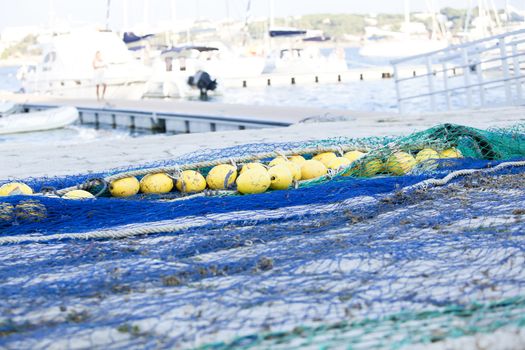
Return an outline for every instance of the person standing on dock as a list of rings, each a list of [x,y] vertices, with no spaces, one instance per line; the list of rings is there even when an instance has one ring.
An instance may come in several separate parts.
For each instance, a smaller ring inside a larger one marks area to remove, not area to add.
[[[105,71],[107,65],[103,60],[101,51],[97,51],[93,60],[92,64],[94,71],[94,82],[96,85],[96,90],[97,100],[104,99],[105,94],[107,85],[104,79]],[[102,94],[100,97],[100,85],[102,85]]]

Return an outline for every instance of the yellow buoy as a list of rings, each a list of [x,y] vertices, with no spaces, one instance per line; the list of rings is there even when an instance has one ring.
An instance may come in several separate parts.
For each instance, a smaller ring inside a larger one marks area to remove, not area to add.
[[[19,220],[25,221],[36,222],[43,220],[47,217],[47,210],[45,206],[38,201],[34,200],[26,200],[22,201],[15,207],[16,217]]]
[[[327,169],[325,165],[321,162],[317,160],[313,159],[304,162],[301,168],[302,179],[305,180],[317,178],[321,176],[326,175],[327,171]]]
[[[185,193],[198,192],[203,191],[206,187],[206,180],[199,172],[191,170],[183,171],[180,177],[177,181],[176,186],[178,190]]]
[[[331,152],[326,152],[318,154],[317,155],[313,157],[313,159],[319,161],[325,165],[327,167],[329,162],[338,157],[337,156],[335,153]]]
[[[13,220],[15,215],[15,209],[13,205],[9,203],[4,203],[0,202],[0,223],[3,221],[8,222]]]
[[[420,163],[424,161],[426,161],[430,159],[439,159],[439,154],[434,150],[430,148],[424,148],[418,152],[415,158],[416,162],[416,163]]]
[[[167,174],[163,173],[159,173],[155,174],[149,174],[143,177],[140,182],[140,192],[148,194],[159,194],[166,193],[170,192],[173,188],[174,184],[172,179]]]
[[[412,170],[416,163],[415,158],[411,155],[405,152],[396,152],[389,157],[386,163],[386,170],[391,173],[395,175],[404,175]]]
[[[27,185],[23,183],[17,182],[13,182],[11,183],[7,183],[1,186],[0,189],[0,196],[21,195],[31,195],[33,194],[33,190]]]
[[[306,161],[304,157],[300,155],[294,155],[290,157],[289,158],[290,162],[292,162],[298,164],[300,166]]]
[[[271,181],[270,188],[272,189],[279,190],[283,190],[288,188],[292,185],[294,178],[287,164],[279,164],[272,167],[267,171],[270,176]]]
[[[237,177],[237,172],[236,168],[232,165],[226,164],[222,164],[216,166],[211,169],[206,178],[206,181],[210,189],[216,190],[225,189],[231,186],[235,181]]]
[[[252,163],[248,163],[243,165],[240,171],[240,175],[241,174],[245,171],[253,169],[266,170],[266,167],[261,163],[254,162]]]
[[[247,171],[240,174],[236,182],[238,191],[243,194],[252,194],[263,193],[270,187],[271,181],[270,174],[269,176],[268,171],[259,169],[253,169]]]
[[[269,166],[270,167],[272,167],[276,165],[281,164],[288,162],[288,159],[284,157],[280,156],[279,156],[270,161]]]
[[[301,166],[295,162],[289,161],[290,162],[282,163],[287,166],[292,175],[294,180],[297,181],[301,180]]]
[[[458,149],[454,148],[448,148],[450,149],[446,149],[441,152],[440,151],[439,157],[442,158],[462,158],[463,156],[461,152]]]
[[[345,157],[337,157],[329,162],[328,165],[328,169],[337,170],[341,169],[339,168],[344,168],[348,166],[353,162],[351,161]]]
[[[371,177],[383,171],[384,166],[383,162],[379,159],[372,159],[364,164],[363,169],[359,174],[360,175],[366,177]]]
[[[73,190],[66,193],[66,194],[62,196],[62,198],[69,199],[94,199],[95,197],[93,194],[87,191],[83,190]]]
[[[352,151],[347,152],[342,156],[348,159],[352,162],[354,162],[366,154],[357,150],[354,150]]]
[[[109,188],[111,195],[115,197],[127,197],[132,196],[138,193],[140,188],[140,184],[138,180],[134,177],[125,178],[113,181],[110,183]]]

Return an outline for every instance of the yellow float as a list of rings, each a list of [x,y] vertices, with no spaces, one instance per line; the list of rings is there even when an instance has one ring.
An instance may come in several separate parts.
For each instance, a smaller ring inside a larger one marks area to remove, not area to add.
[[[159,173],[155,174],[149,174],[143,177],[140,182],[140,192],[148,194],[158,194],[167,193],[171,191],[174,186],[173,179],[168,176],[167,174],[163,173]]]
[[[240,175],[241,174],[245,171],[253,169],[266,170],[266,167],[261,163],[255,162],[251,162],[253,163],[248,163],[243,165],[240,171]]]
[[[115,197],[127,197],[135,195],[139,192],[140,184],[138,180],[134,176],[125,178],[113,181],[110,183],[109,188],[111,195]]]
[[[62,198],[67,199],[94,199],[95,197],[93,194],[87,191],[83,190],[73,190],[66,193],[66,194],[62,196]]]
[[[27,185],[23,183],[17,182],[10,182],[12,183],[7,183],[1,186],[0,189],[0,196],[21,195],[31,195],[33,194],[33,190]]]
[[[294,180],[297,181],[301,180],[301,166],[297,163],[290,161],[289,162],[283,163],[283,164],[287,166],[289,170],[292,174]]]
[[[206,180],[199,172],[191,170],[187,170],[182,172],[180,178],[177,180],[176,187],[178,190],[184,193],[188,193],[199,192],[203,191],[206,187]]]
[[[327,167],[329,162],[338,157],[337,156],[335,153],[331,152],[324,152],[314,156],[313,159],[321,162],[322,163]]]
[[[396,152],[389,157],[386,163],[386,170],[391,173],[395,175],[403,175],[411,171],[416,164],[416,161],[414,157],[408,153],[404,152]]]
[[[424,148],[418,152],[415,158],[416,162],[416,163],[420,163],[426,161],[430,159],[439,159],[440,157],[437,151],[434,150],[430,148]]]
[[[313,159],[304,162],[301,168],[302,179],[305,180],[313,179],[327,174],[327,167],[321,162],[317,160]]]
[[[265,192],[270,186],[271,182],[270,176],[266,170],[257,169],[253,169],[242,173],[238,177],[236,182],[238,191],[243,194],[256,194]]]
[[[450,149],[446,149],[441,152],[440,151],[439,157],[444,159],[447,158],[462,158],[463,156],[461,152],[457,149],[455,148],[448,148]]]
[[[374,176],[383,171],[384,167],[384,166],[383,162],[379,159],[372,159],[364,164],[363,166],[363,170],[359,172],[359,175],[366,177],[370,177]]]
[[[342,156],[353,162],[359,159],[365,155],[366,154],[357,150],[355,150],[347,152]]]
[[[293,156],[289,157],[290,162],[298,164],[300,166],[306,161],[304,157],[300,155],[291,155]]]
[[[215,166],[211,169],[206,178],[206,181],[210,189],[217,190],[227,189],[229,187],[234,183],[237,177],[237,172],[236,168],[232,165],[228,164],[223,164]]]
[[[288,159],[284,157],[280,156],[279,156],[275,158],[268,164],[270,168],[276,165],[281,164],[288,162]]]
[[[292,185],[294,178],[287,164],[278,164],[278,165],[271,167],[268,171],[271,181],[270,188],[277,190],[283,190],[288,188]]]
[[[348,166],[353,162],[348,159],[349,158],[343,157],[337,157],[329,162],[327,168],[333,170],[339,170],[340,168],[344,168]]]

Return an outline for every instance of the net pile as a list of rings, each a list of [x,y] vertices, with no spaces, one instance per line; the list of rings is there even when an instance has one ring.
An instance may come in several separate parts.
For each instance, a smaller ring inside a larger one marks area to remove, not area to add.
[[[404,138],[334,139],[312,142],[281,144],[254,144],[219,150],[205,150],[172,161],[63,178],[22,179],[38,192],[44,187],[60,189],[137,170],[147,172],[155,169],[243,159],[275,152],[294,155],[302,150],[367,150],[365,157],[321,178],[297,184],[296,188],[253,195],[139,195],[124,199],[101,196],[94,200],[67,200],[50,196],[8,196],[0,199],[0,347],[41,349],[56,348],[199,348],[203,349],[300,348],[402,348],[416,345],[445,347],[466,337],[483,338],[489,348],[525,345],[525,126],[487,131],[445,124]],[[455,147],[463,158],[427,159],[400,176],[392,173],[406,161],[387,165],[393,153],[402,152],[414,155],[427,147],[440,152]],[[366,166],[374,160],[383,164],[372,176]],[[210,166],[196,167],[205,175]]]

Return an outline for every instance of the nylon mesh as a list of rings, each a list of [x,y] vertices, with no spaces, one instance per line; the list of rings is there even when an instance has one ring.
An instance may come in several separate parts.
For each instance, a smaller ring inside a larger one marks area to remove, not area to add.
[[[489,169],[508,160],[525,160],[524,126],[488,131],[445,125],[402,138],[340,139],[288,144],[254,144],[219,150],[206,150],[168,162],[145,164],[134,169],[197,162],[281,150],[342,145],[369,151],[365,157],[343,170],[353,176],[336,176],[284,191],[270,191],[259,195],[205,196],[173,201],[157,196],[138,195],[127,199],[100,197],[95,200],[77,201],[50,197],[2,196],[0,207],[0,238],[26,238],[18,242],[0,245],[0,348],[64,349],[183,348],[220,349],[289,348],[401,348],[443,343],[459,338],[485,335],[497,339],[497,332],[509,331],[517,349],[523,344],[525,281],[525,168],[519,166],[458,177],[445,186],[425,188],[413,185],[432,178],[441,178],[458,169]],[[452,147],[459,150],[464,158],[431,159],[401,175],[391,174],[385,165],[372,177],[363,173],[366,163],[375,158],[386,164],[392,153],[402,151],[413,154],[429,146],[439,152]],[[115,174],[130,169],[114,169],[103,173],[44,179],[20,179],[36,189],[46,186],[61,188],[78,184],[90,178]],[[163,224],[175,224],[173,231],[120,238],[88,239],[64,236],[69,233],[120,233],[128,229],[156,227]]]

